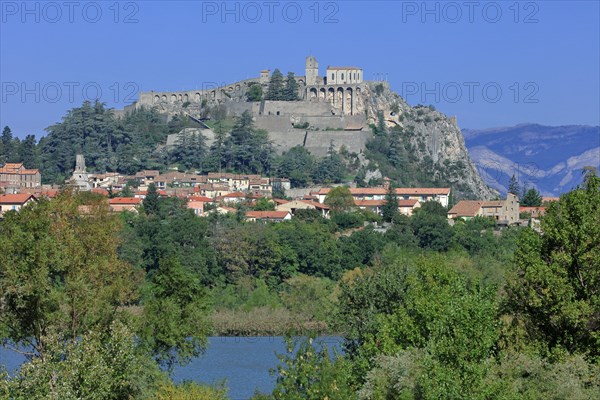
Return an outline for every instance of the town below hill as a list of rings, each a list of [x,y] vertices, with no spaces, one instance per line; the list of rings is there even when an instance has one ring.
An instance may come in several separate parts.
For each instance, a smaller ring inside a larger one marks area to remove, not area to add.
[[[290,179],[273,178],[256,175],[225,173],[194,174],[172,171],[161,174],[159,170],[145,170],[129,176],[116,173],[92,174],[87,172],[84,157],[78,154],[74,171],[62,188],[93,193],[106,197],[112,211],[119,212],[125,211],[138,212],[150,190],[157,196],[180,198],[195,215],[202,217],[212,213],[242,215],[249,222],[283,222],[306,210],[310,210],[325,218],[330,218],[330,212],[337,200],[331,196],[340,188],[344,188],[349,199],[346,205],[366,212],[371,215],[374,221],[384,216],[387,204],[391,201],[398,204],[394,212],[409,217],[426,202],[436,202],[447,211],[450,223],[457,218],[467,219],[479,216],[491,218],[502,225],[528,224],[531,217],[538,218],[545,213],[541,203],[556,200],[552,198],[542,198],[537,192],[522,194],[524,205],[520,207],[518,191],[508,194],[505,200],[468,200],[454,201],[451,188],[397,188],[392,186],[389,178],[384,178],[382,185],[377,187],[351,187],[341,186],[292,189]],[[42,184],[39,170],[26,169],[22,163],[9,163],[0,168],[0,188],[4,193],[0,201],[0,217],[3,211],[16,210],[30,202],[42,197],[52,198],[59,194],[61,188]]]

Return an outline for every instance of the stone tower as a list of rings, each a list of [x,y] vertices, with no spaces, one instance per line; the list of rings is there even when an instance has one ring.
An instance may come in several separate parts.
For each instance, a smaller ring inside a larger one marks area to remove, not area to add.
[[[314,56],[308,56],[306,59],[306,85],[317,85],[319,71],[318,70],[318,62]]]
[[[91,186],[88,180],[88,175],[86,171],[85,162],[84,156],[80,154],[76,154],[76,160],[75,169],[71,178],[71,184],[76,188],[81,191],[87,191],[91,190]]]

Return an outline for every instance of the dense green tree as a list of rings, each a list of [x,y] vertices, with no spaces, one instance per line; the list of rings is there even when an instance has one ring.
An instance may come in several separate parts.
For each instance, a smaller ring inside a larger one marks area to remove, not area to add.
[[[36,357],[22,364],[17,374],[4,382],[7,388],[6,398],[35,400],[50,399],[72,400],[83,399],[95,400],[152,399],[156,383],[165,379],[158,367],[137,345],[135,334],[127,325],[114,321],[107,332],[92,331],[83,333],[78,339],[65,344],[54,334],[48,334],[46,341],[45,357]]]
[[[497,224],[493,219],[484,217],[476,217],[467,221],[457,220],[452,229],[452,242],[468,251],[470,255],[481,254],[489,254],[498,244],[493,235],[492,230]]]
[[[319,278],[302,274],[299,274],[286,280],[283,286],[283,290],[280,294],[281,300],[287,309],[299,315],[304,315],[314,320],[321,321],[327,320],[331,315],[334,309],[334,282],[325,278]]]
[[[396,245],[401,248],[412,249],[418,247],[419,243],[411,227],[410,217],[400,214],[394,218],[392,226],[386,231],[385,236],[386,240]]]
[[[146,215],[158,215],[160,208],[160,196],[156,187],[155,183],[150,183],[148,187],[146,195],[143,201],[143,205],[144,211]]]
[[[24,141],[21,142],[19,150],[19,161],[23,162],[23,163],[26,168],[35,169],[39,168],[40,165],[38,151],[36,145],[36,140],[34,135],[27,135]]]
[[[522,197],[520,201],[520,206],[535,207],[541,206],[542,202],[542,197],[536,189],[532,187],[531,189],[525,190]]]
[[[314,168],[312,176],[314,182],[319,183],[339,183],[344,179],[344,175],[346,170],[344,162],[341,156],[336,152],[332,141],[329,148],[327,156],[321,159]]]
[[[277,382],[272,396],[272,400],[320,400],[324,399],[337,400],[351,400],[356,399],[348,378],[349,366],[344,359],[336,358],[336,354],[331,355],[326,343],[316,344],[312,338],[302,340],[299,344],[287,338],[287,354],[278,355],[281,364],[277,369]]]
[[[268,174],[270,170],[273,156],[273,150],[266,131],[255,129],[251,114],[246,110],[233,127],[229,136],[225,142],[226,157],[228,167],[238,172],[245,173]]]
[[[186,364],[191,358],[199,355],[205,348],[207,343],[206,337],[209,332],[207,295],[198,275],[185,268],[176,259],[162,259],[159,268],[150,275],[149,283],[142,300],[143,310],[143,324],[140,336],[161,365],[171,368],[176,364]]]
[[[0,332],[9,343],[31,346],[34,356],[45,357],[47,334],[56,333],[61,340],[74,341],[82,334],[91,331],[106,332],[113,321],[121,319],[124,307],[136,299],[135,285],[140,279],[139,273],[117,257],[118,232],[121,226],[118,217],[110,214],[106,203],[99,199],[88,205],[91,211],[82,218],[78,209],[78,201],[67,192],[52,201],[41,201],[36,205],[24,208],[18,213],[8,213],[0,226],[0,289],[3,311],[0,316]]]
[[[515,175],[514,173],[510,179],[508,187],[508,193],[514,194],[515,196],[519,197],[521,192],[520,184],[519,184],[518,180]]]
[[[344,212],[349,210],[355,206],[354,199],[350,190],[347,186],[337,186],[339,187],[332,188],[327,195],[324,201],[324,203],[330,207],[334,212]]]
[[[4,126],[0,140],[0,162],[2,163],[6,162],[10,162],[14,156],[13,145],[13,137],[12,132],[9,126]]]
[[[453,232],[448,223],[447,217],[438,214],[434,212],[428,212],[425,208],[415,213],[411,219],[411,227],[419,243],[420,247],[437,251],[445,251],[449,248],[452,238]]]
[[[279,238],[279,243],[292,249],[296,256],[297,264],[297,271],[303,274],[336,279],[340,276],[345,266],[341,265],[341,255],[340,250],[336,242],[335,237],[326,225],[319,223],[308,223],[293,221],[289,223],[278,224],[274,227]]]
[[[365,220],[365,216],[361,212],[357,211],[352,212],[342,211],[331,211],[331,222],[335,224],[337,231],[344,231],[349,229],[358,228],[364,225]]]
[[[255,211],[274,211],[275,209],[275,203],[267,198],[263,197],[260,197],[251,208]]]
[[[295,187],[303,187],[308,185],[311,179],[311,174],[315,165],[315,159],[305,147],[298,145],[284,152],[279,161],[277,172],[278,176],[289,178],[292,186]]]
[[[452,260],[439,255],[410,257],[392,252],[382,265],[342,284],[342,292],[339,299],[340,311],[338,317],[347,332],[346,341],[349,357],[354,360],[354,378],[361,382],[365,377],[365,372],[372,367],[373,357],[382,354],[392,355],[413,348],[425,348],[430,360],[425,377],[430,383],[430,392],[448,390],[447,394],[440,397],[440,393],[424,398],[468,398],[471,390],[478,387],[485,374],[485,368],[479,364],[492,355],[495,343],[499,336],[495,290],[483,287],[469,281],[453,270]]]
[[[260,84],[253,82],[255,83],[250,83],[248,89],[246,96],[248,101],[253,102],[261,101],[263,96],[263,92],[262,87]]]
[[[79,107],[69,110],[61,122],[46,128],[48,135],[40,140],[39,146],[42,166],[44,171],[43,178],[45,182],[63,182],[72,172],[76,154],[81,153],[86,157],[86,165],[90,171],[118,171],[131,174],[143,168],[152,169],[163,163],[162,156],[156,152],[157,145],[165,141],[169,131],[164,119],[155,109],[140,108],[128,113],[121,118],[115,118],[112,110],[105,107],[103,103],[97,102],[93,103],[86,101]]]
[[[141,215],[130,222],[135,229],[141,249],[129,249],[128,252],[141,252],[142,266],[145,270],[150,271],[158,269],[162,259],[174,259],[196,274],[201,280],[203,284],[210,285],[214,284],[219,275],[215,270],[216,266],[214,253],[207,240],[207,221],[196,216],[185,205],[185,201],[175,198],[166,198],[161,200],[158,214],[149,216]]]
[[[205,138],[200,132],[192,132],[183,131],[179,135],[174,147],[170,152],[169,157],[171,163],[178,163],[183,166],[186,170],[191,168],[196,169],[202,169],[207,153]]]
[[[284,100],[289,101],[295,101],[299,100],[299,86],[297,82],[293,72],[288,72],[285,85],[284,92]]]
[[[226,142],[227,136],[221,121],[218,121],[215,125],[214,131],[215,133],[215,138],[209,149],[207,159],[203,166],[209,171],[221,171],[225,161],[226,161]]]
[[[426,213],[428,214],[442,217],[447,218],[447,214],[448,210],[437,201],[432,200],[425,202],[424,201],[421,205],[416,211],[418,213]]]
[[[111,111],[106,108],[103,103],[97,102],[93,104],[87,101],[80,107],[69,110],[63,121],[47,128],[48,136],[41,142],[42,150],[42,160],[45,180],[56,181],[62,181],[69,176],[75,166],[75,155],[81,153],[86,157],[86,166],[92,170],[97,168],[101,171],[112,170],[117,166],[113,163],[117,160],[113,156],[115,141],[112,135],[119,137],[118,129]]]
[[[390,184],[387,191],[385,198],[385,202],[382,208],[382,217],[385,222],[392,222],[396,218],[399,213],[398,206],[398,198],[396,194],[394,185]]]
[[[342,236],[339,240],[339,244],[342,256],[342,263],[347,269],[356,267],[360,267],[370,265],[373,260],[378,256],[385,246],[386,240],[383,234],[375,232],[372,228],[369,228],[354,232],[349,236]]]
[[[560,354],[560,352],[579,353],[594,357],[600,357],[600,178],[592,175],[586,188],[580,188],[561,196],[560,201],[551,203],[541,223],[542,235],[532,230],[523,231],[515,255],[515,267],[508,286],[508,308],[525,326],[528,338],[541,346],[542,350]]]
[[[282,74],[279,69],[275,69],[270,78],[267,91],[265,98],[267,100],[285,100],[285,94],[284,79]]]

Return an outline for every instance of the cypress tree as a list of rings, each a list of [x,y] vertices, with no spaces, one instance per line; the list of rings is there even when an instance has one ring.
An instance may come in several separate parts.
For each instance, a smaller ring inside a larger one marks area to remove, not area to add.
[[[275,69],[270,79],[266,96],[265,97],[266,100],[284,100],[284,83],[283,76],[279,69]]]

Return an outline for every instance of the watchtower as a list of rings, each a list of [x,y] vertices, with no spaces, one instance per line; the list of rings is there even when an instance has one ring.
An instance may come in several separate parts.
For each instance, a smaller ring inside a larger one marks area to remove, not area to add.
[[[308,56],[306,59],[306,85],[317,85],[318,77],[318,62],[314,56]]]

